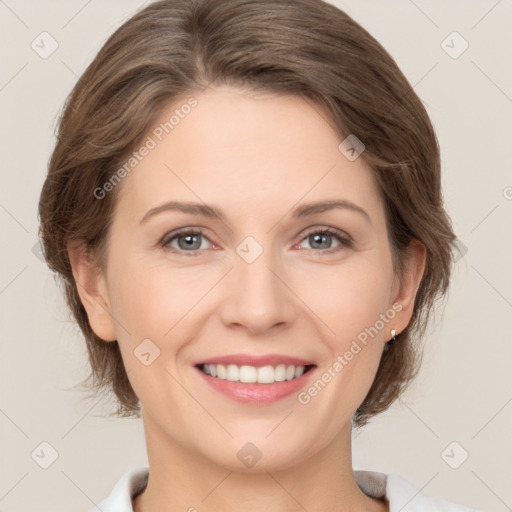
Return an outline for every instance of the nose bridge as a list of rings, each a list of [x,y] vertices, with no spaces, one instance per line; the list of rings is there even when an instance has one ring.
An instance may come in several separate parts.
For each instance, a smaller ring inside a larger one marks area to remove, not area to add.
[[[278,256],[269,244],[265,246],[254,237],[248,236],[238,244],[234,261],[234,268],[230,273],[229,288],[227,292],[223,318],[225,323],[234,323],[243,325],[253,333],[259,332],[267,329],[274,325],[289,322],[294,312],[291,294],[285,285],[286,279]],[[266,237],[267,243],[272,237]]]

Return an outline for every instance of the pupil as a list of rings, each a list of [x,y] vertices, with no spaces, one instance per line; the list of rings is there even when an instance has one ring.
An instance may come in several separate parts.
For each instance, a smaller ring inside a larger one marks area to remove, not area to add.
[[[185,248],[199,248],[201,243],[197,244],[198,236],[199,235],[193,234],[188,234],[190,235],[185,235],[179,238],[180,241],[184,239],[186,240]],[[196,247],[192,247],[194,243],[194,239],[197,246]]]

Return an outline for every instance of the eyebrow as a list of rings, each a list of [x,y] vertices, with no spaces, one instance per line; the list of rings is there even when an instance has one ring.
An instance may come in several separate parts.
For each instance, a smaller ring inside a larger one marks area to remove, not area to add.
[[[147,222],[150,218],[162,212],[169,211],[179,211],[190,214],[202,216],[209,218],[217,218],[224,222],[226,217],[222,210],[214,206],[195,202],[186,202],[170,201],[151,209],[141,219],[140,224]],[[371,224],[371,219],[368,213],[361,207],[347,200],[331,200],[313,203],[309,203],[303,204],[294,210],[293,215],[294,218],[302,218],[334,209],[343,209],[353,211],[362,215]]]

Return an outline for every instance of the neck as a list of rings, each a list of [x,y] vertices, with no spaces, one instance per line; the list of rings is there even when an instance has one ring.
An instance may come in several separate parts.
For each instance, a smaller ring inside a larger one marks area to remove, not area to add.
[[[334,511],[373,512],[383,512],[389,510],[385,502],[366,496],[357,485],[352,468],[351,449],[351,425],[347,425],[335,439],[312,456],[303,460],[300,453],[295,454],[299,462],[280,467],[275,466],[262,469],[263,465],[257,463],[250,469],[244,471],[221,466],[194,450],[178,442],[163,431],[143,412],[150,473],[146,489],[134,501],[134,512],[169,512],[177,510],[206,512],[213,511],[233,512],[241,510],[252,512],[264,510],[268,512],[295,512],[298,508],[312,512],[330,510]]]

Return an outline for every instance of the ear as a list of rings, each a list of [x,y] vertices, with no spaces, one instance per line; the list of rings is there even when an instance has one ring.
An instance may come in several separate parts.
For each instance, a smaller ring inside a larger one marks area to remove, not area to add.
[[[68,253],[72,269],[73,275],[81,301],[87,313],[90,325],[97,336],[105,341],[114,341],[117,339],[105,278],[102,271],[94,261],[89,252],[83,243],[75,243],[72,245],[68,246]]]
[[[403,277],[397,276],[395,283],[393,304],[400,304],[402,308],[396,318],[396,325],[392,325],[398,334],[404,330],[409,323],[413,313],[416,295],[424,273],[426,258],[426,249],[424,245],[417,240],[413,240],[407,249],[404,264]]]

